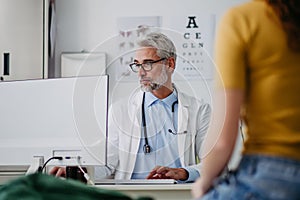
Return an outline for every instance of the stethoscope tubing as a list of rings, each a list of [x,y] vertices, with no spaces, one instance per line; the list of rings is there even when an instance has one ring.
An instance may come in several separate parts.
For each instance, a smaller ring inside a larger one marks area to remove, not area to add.
[[[151,146],[149,145],[147,133],[147,128],[145,116],[145,110],[144,106],[145,102],[145,92],[143,93],[142,108],[142,125],[145,141],[145,145],[144,143],[143,150],[145,154],[152,152],[151,151]],[[172,105],[173,120],[174,122],[174,115],[175,109],[175,105],[178,104],[178,100],[174,101]],[[174,133],[171,130],[171,132],[173,135]],[[170,128],[169,131],[170,132]]]

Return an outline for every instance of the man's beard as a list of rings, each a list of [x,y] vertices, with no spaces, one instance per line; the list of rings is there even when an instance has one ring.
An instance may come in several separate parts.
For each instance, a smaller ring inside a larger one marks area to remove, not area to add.
[[[149,85],[145,85],[141,84],[141,90],[144,92],[150,92],[154,90],[156,90],[160,88],[167,82],[168,78],[167,71],[166,72],[166,67],[164,66],[163,65],[162,70],[160,76],[155,79],[153,79],[153,80],[146,77],[145,78],[143,77],[139,80],[141,81],[143,80],[150,81],[150,83]]]

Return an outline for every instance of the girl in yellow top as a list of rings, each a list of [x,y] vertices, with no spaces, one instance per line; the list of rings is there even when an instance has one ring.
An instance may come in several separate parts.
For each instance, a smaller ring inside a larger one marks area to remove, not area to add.
[[[216,63],[223,87],[221,91],[216,92],[216,99],[220,99],[219,96],[223,96],[225,100],[223,104],[216,104],[213,119],[205,145],[205,153],[202,157],[203,166],[201,172],[201,176],[193,186],[193,194],[196,199],[206,195],[201,199],[300,199],[300,67],[300,0],[253,0],[229,10],[221,20],[216,41]],[[225,178],[214,181],[222,172],[230,158],[234,147],[238,131],[238,123],[240,116],[244,120],[247,130],[247,139],[245,143],[242,160],[236,171],[230,174]]]

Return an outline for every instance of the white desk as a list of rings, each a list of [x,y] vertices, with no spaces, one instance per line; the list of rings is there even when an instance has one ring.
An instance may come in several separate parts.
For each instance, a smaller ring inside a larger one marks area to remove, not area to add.
[[[156,200],[190,200],[192,199],[191,192],[191,185],[193,184],[175,184],[173,185],[97,185],[96,187],[114,190],[117,190],[134,198],[144,196],[148,196],[153,198]]]

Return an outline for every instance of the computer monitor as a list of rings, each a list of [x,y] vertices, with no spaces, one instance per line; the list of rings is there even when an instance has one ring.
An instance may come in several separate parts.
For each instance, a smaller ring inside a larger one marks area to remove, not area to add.
[[[91,76],[87,77],[79,77],[20,81],[4,82],[0,82],[0,92],[1,96],[0,107],[0,166],[31,165],[34,156],[42,156],[45,161],[52,156],[72,157],[67,159],[53,161],[52,164],[69,165],[73,162],[72,158],[79,156],[81,165],[106,165],[106,159],[107,117],[108,81],[108,76]]]

